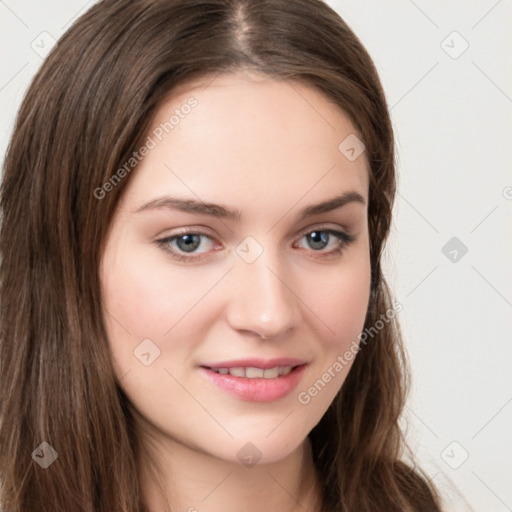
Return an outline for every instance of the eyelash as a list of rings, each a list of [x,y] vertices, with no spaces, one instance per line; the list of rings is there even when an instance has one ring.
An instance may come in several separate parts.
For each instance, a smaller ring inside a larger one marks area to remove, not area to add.
[[[204,256],[185,256],[177,252],[169,247],[169,243],[186,235],[195,235],[204,236],[212,240],[214,239],[208,234],[199,230],[186,230],[171,236],[155,241],[166,253],[170,254],[172,258],[179,261],[194,262],[204,258]],[[299,241],[306,236],[316,232],[325,233],[335,236],[338,240],[338,244],[336,248],[324,254],[321,249],[320,251],[311,250],[314,252],[318,252],[322,254],[321,258],[326,257],[331,257],[341,253],[342,250],[354,242],[355,238],[354,236],[344,232],[328,228],[323,229],[320,227],[303,233],[299,238]]]

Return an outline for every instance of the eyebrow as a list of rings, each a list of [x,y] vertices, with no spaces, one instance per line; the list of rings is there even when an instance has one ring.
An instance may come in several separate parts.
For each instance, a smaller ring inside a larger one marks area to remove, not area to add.
[[[227,219],[237,221],[241,219],[241,211],[237,209],[233,210],[221,204],[209,203],[192,199],[181,198],[172,196],[162,196],[146,203],[136,210],[135,213],[157,209],[168,209],[182,211],[188,213],[206,215],[221,219]],[[366,202],[362,195],[355,191],[349,191],[340,195],[319,203],[307,206],[301,210],[298,215],[299,220],[334,210],[350,203],[359,203],[365,206]]]

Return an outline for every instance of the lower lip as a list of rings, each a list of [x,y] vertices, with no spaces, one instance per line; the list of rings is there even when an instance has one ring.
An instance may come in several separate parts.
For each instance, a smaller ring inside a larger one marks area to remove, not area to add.
[[[220,374],[210,369],[202,367],[201,369],[206,376],[215,384],[220,388],[237,398],[248,401],[259,402],[268,402],[277,400],[284,397],[292,392],[298,385],[306,366],[305,364],[294,368],[288,375],[270,379],[260,378],[237,377],[227,374],[227,375]]]

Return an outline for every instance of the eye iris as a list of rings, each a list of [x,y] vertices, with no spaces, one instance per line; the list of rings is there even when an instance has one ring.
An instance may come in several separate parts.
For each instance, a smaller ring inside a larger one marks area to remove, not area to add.
[[[308,235],[310,239],[313,242],[312,247],[316,249],[323,249],[327,243],[328,241],[329,234],[325,232],[321,231],[313,231]],[[316,246],[317,243],[320,243],[321,247]]]
[[[194,234],[186,234],[177,238],[177,244],[180,250],[187,252],[191,252],[195,250],[199,246],[200,242],[200,235]],[[181,243],[183,240],[184,244]]]

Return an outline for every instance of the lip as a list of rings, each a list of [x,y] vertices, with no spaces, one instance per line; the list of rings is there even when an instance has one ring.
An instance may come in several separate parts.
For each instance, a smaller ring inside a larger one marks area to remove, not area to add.
[[[263,369],[268,369],[280,366],[299,366],[307,363],[307,361],[295,358],[277,358],[271,359],[250,358],[246,359],[242,359],[226,361],[206,363],[199,365],[203,367],[215,369],[222,368],[247,367],[251,367]]]
[[[304,361],[291,358],[281,358],[272,360],[248,359],[210,364],[201,366],[200,369],[205,376],[211,382],[221,389],[234,397],[245,401],[258,402],[270,402],[278,400],[290,394],[298,385],[307,365]],[[272,368],[278,366],[295,366],[289,374],[271,379],[259,378],[236,377],[228,374],[224,375],[215,372],[212,368],[252,367],[264,369]]]

